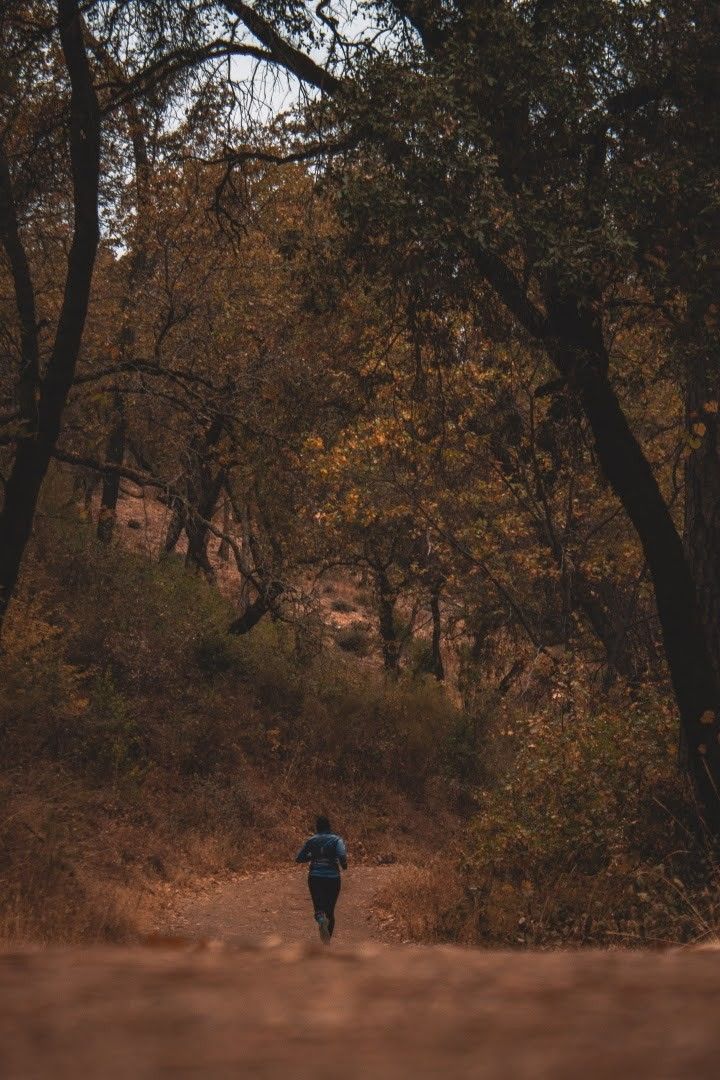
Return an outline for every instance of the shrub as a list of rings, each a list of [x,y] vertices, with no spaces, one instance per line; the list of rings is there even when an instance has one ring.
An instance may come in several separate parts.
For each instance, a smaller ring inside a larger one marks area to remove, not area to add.
[[[47,598],[39,593],[22,607],[17,603],[12,606],[5,626],[0,667],[2,690],[0,697],[0,738],[4,760],[14,762],[33,759],[44,751],[56,757],[67,753],[69,738],[84,723],[88,705],[86,673],[66,660],[67,640],[62,628],[49,622],[46,610]]]
[[[210,677],[227,672],[238,666],[240,662],[236,645],[237,640],[226,633],[213,634],[202,638],[194,646],[194,657],[199,670],[204,674]]]
[[[283,623],[266,620],[256,626],[251,633],[237,639],[234,670],[250,685],[259,703],[274,711],[282,711],[291,716],[297,716],[303,701],[302,673],[297,661],[296,641],[293,631]]]
[[[356,609],[355,605],[340,596],[332,601],[331,608],[334,612],[341,613],[351,613],[357,610]]]
[[[672,710],[659,700],[631,702],[619,696],[595,708],[588,703],[564,715],[515,718],[504,734],[518,749],[500,783],[480,794],[480,811],[471,824],[464,878],[473,902],[476,938],[493,941],[627,943],[686,940],[717,924],[715,855],[704,843],[687,808],[689,801],[676,767],[676,728]]]
[[[360,656],[365,656],[369,652],[371,640],[370,632],[366,624],[360,620],[355,620],[351,624],[337,631],[335,638],[337,645],[344,651]]]
[[[425,638],[414,638],[411,642],[409,650],[409,663],[412,673],[419,676],[433,674],[434,666],[432,646],[431,642]]]
[[[53,523],[52,536],[45,535],[46,524],[40,531],[35,544],[43,549],[43,563],[35,569],[45,596],[48,621],[66,634],[66,659],[80,669],[91,669],[101,655],[103,669],[111,673],[117,688],[154,694],[176,685],[183,672],[196,662],[203,643],[220,637],[233,617],[228,602],[201,577],[187,571],[180,561],[169,559],[156,562],[118,547],[98,542],[90,525],[69,512]]]
[[[93,678],[89,686],[89,703],[80,720],[68,734],[67,742],[69,755],[74,765],[86,771],[97,781],[116,781],[122,776],[139,775],[145,755],[145,749],[137,721],[127,701],[115,686],[111,675],[106,672]]]
[[[184,776],[207,778],[221,768],[234,764],[237,754],[232,728],[226,716],[218,713],[211,707],[211,701],[194,703],[192,710],[173,718],[171,730],[167,737],[169,745],[173,748],[173,758],[180,773]]]
[[[377,904],[381,912],[390,914],[395,931],[401,939],[434,943],[462,939],[458,931],[464,907],[464,896],[459,876],[449,868],[447,859],[434,861],[424,866],[402,866],[392,874],[392,884],[378,895]]]

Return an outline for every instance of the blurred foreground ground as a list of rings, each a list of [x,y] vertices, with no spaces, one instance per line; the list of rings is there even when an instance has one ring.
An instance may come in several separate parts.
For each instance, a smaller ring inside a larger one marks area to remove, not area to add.
[[[353,866],[344,881],[338,911],[338,933],[330,949],[317,944],[303,868],[291,866],[207,880],[186,891],[170,891],[156,914],[156,932],[144,946],[88,949],[7,949],[0,954],[0,1077],[4,1080],[147,1080],[164,1077],[326,1080],[404,1080],[408,1078],[531,1080],[715,1078],[720,1074],[720,1041],[717,1006],[720,997],[720,951],[500,953],[449,947],[416,947],[392,943],[393,931],[377,902],[401,866]]]
[[[441,947],[422,948],[372,944],[323,951],[320,946],[297,943],[280,946],[157,944],[153,947],[5,951],[0,957],[0,1075],[7,1080],[24,1079],[193,1077],[312,1078],[492,1078],[574,1080],[579,1077],[652,1078],[717,1077],[720,1048],[717,1004],[720,999],[720,953],[676,951],[661,953],[492,953]]]

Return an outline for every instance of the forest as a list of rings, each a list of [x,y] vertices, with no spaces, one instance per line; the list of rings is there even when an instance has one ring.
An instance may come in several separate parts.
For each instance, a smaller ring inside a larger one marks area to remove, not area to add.
[[[404,940],[501,946],[646,945],[705,941],[720,926],[720,12],[701,0],[0,0],[0,937],[5,941],[135,941],[168,893],[200,880],[261,865],[268,845],[292,858],[296,834],[316,807],[340,819],[360,862],[400,862],[393,890],[377,902]]]

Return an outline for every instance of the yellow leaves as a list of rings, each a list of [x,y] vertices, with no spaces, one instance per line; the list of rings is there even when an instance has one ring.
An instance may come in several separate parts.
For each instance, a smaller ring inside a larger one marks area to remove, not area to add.
[[[686,434],[686,444],[690,451],[695,451],[701,447],[703,439],[707,432],[707,426],[702,420],[694,420],[691,424],[690,429]]]
[[[703,419],[694,419],[699,414],[691,413],[691,420],[690,429],[686,437],[688,447],[692,450],[696,450],[700,448],[703,439],[707,433],[707,424]],[[702,411],[706,417],[714,416],[718,413],[719,405],[718,401],[713,399],[705,402],[702,406]]]

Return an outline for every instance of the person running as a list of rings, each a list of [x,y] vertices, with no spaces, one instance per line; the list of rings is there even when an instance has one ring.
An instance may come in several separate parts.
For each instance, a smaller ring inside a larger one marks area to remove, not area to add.
[[[296,863],[310,863],[308,881],[313,906],[315,919],[318,924],[321,939],[325,944],[331,940],[335,925],[335,908],[341,887],[340,868],[347,870],[347,854],[345,844],[341,837],[332,831],[329,819],[322,814],[316,821],[316,833],[307,840],[296,857]]]

